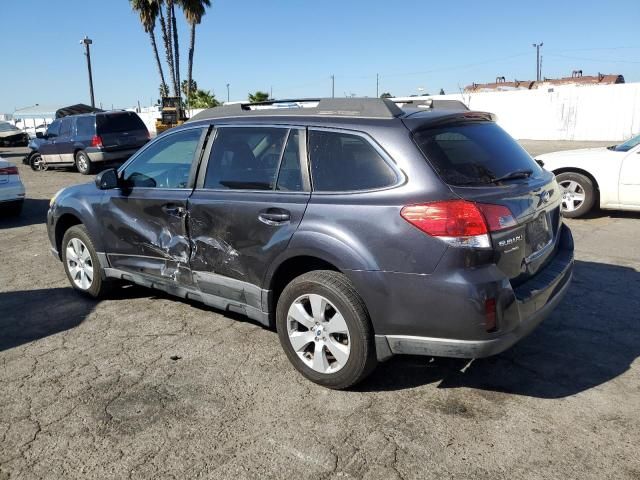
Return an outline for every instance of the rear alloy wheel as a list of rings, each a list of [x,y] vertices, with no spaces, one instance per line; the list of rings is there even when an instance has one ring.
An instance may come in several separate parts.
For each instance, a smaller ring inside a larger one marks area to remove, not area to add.
[[[330,388],[339,389],[347,388],[363,380],[373,369],[377,362],[371,324],[364,304],[350,282],[343,274],[332,271],[313,271],[297,277],[286,286],[278,300],[276,315],[276,324],[281,344],[287,356],[296,369],[311,381]]]
[[[84,175],[89,175],[92,170],[92,163],[85,151],[79,150],[81,151],[76,152],[75,159],[75,164],[78,172]]]
[[[46,171],[48,167],[46,162],[43,158],[39,153],[35,153],[31,155],[29,162],[31,169],[35,171]]]
[[[75,225],[67,230],[62,241],[62,258],[64,265],[65,271],[70,282],[75,289],[83,293],[96,298],[104,295],[109,285],[102,277],[101,267],[94,247],[86,229],[83,225]]]
[[[593,207],[595,200],[595,191],[592,180],[584,175],[577,173],[567,172],[557,175],[556,179],[561,189],[562,201],[562,212],[565,217],[572,218],[576,218],[584,215]]]
[[[317,372],[325,374],[339,371],[345,366],[349,358],[351,346],[349,330],[343,316],[327,298],[317,294],[308,294],[298,297],[290,307],[288,312],[287,331],[290,343],[301,360],[310,368]]]

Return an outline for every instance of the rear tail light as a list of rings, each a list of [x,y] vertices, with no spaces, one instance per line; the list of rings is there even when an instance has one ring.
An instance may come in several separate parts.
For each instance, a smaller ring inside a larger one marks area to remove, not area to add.
[[[94,147],[100,148],[103,146],[101,137],[97,135],[94,135],[91,140],[91,146]]]
[[[491,248],[489,233],[509,228],[517,224],[510,210],[505,206],[475,203],[463,200],[451,200],[406,206],[401,209],[401,216],[410,223],[427,234],[438,238],[453,246],[483,248]]]
[[[10,166],[8,167],[0,168],[0,175],[18,175],[18,170],[16,166]]]

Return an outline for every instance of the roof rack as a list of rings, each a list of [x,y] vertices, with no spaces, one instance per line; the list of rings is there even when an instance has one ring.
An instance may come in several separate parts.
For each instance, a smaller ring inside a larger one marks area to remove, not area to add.
[[[411,108],[422,109],[441,109],[445,110],[468,111],[469,109],[462,101],[449,99],[434,99],[430,98],[428,99],[404,100],[391,99],[395,104],[400,104],[403,109]]]
[[[319,99],[300,99],[278,100],[254,103],[241,103],[212,108],[202,111],[189,120],[194,121],[214,118],[252,116],[277,116],[281,115],[292,116],[356,117],[383,119],[390,119],[398,117],[406,113],[393,102],[387,99],[371,98],[323,98]],[[283,108],[282,104],[291,104]]]

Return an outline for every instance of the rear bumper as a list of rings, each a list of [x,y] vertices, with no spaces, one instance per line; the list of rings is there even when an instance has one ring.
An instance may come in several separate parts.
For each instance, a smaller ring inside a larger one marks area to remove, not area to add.
[[[0,203],[8,202],[23,201],[25,197],[25,188],[21,182],[9,182],[11,183],[0,184]]]
[[[100,162],[125,161],[137,151],[140,148],[138,147],[130,149],[113,151],[107,151],[94,148],[88,148],[85,150],[91,161],[95,163]]]
[[[376,346],[379,360],[383,360],[394,354],[406,354],[466,358],[479,358],[494,355],[507,349],[529,334],[556,308],[568,291],[573,271],[573,240],[569,229],[563,225],[556,255],[545,268],[532,279],[514,289],[506,278],[500,274],[494,266],[450,272],[445,276],[392,274],[390,278],[385,273],[377,278],[383,282],[376,287],[377,294],[371,295],[366,288],[364,298],[374,323]],[[486,332],[484,306],[486,298],[496,298],[497,306],[498,331]],[[361,273],[354,275],[356,287],[360,293]],[[391,306],[385,310],[384,300]]]

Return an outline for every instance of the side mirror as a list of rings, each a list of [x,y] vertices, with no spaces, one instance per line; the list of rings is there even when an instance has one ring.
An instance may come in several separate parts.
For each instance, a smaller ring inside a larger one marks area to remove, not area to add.
[[[39,138],[46,138],[46,135],[42,132],[36,132],[36,137]]]
[[[103,190],[115,189],[119,187],[119,181],[117,172],[114,168],[110,168],[99,173],[95,178],[95,183],[98,189]]]

